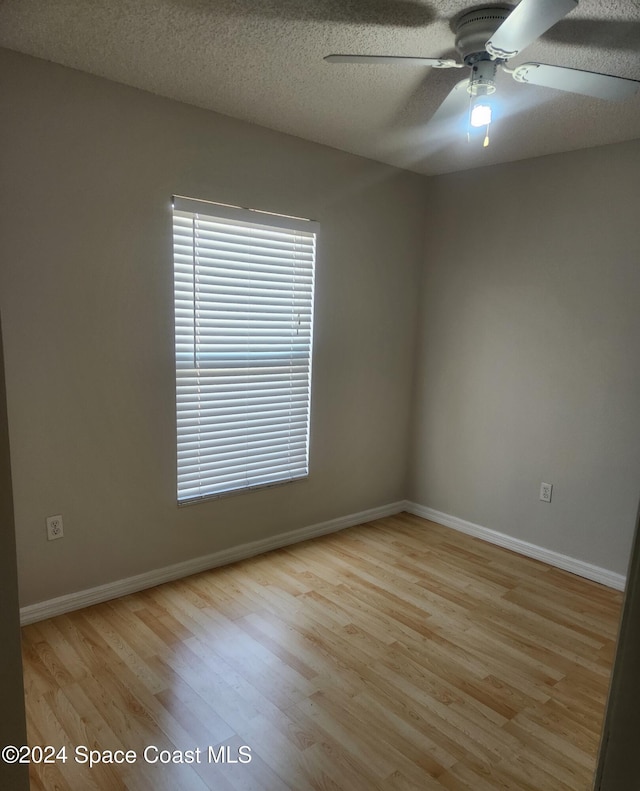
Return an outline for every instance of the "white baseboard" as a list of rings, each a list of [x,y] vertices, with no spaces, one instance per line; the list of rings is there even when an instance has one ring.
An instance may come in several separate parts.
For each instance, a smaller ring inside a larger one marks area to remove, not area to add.
[[[624,590],[626,581],[625,576],[597,566],[527,542],[416,503],[405,501],[404,510],[412,514],[454,529],[461,532],[514,551],[520,554],[536,559],[617,590]]]
[[[409,501],[399,501],[255,541],[134,576],[23,607],[20,611],[21,624],[25,625],[143,590],[167,582],[264,553],[268,551],[405,511],[533,558],[618,590],[624,590],[626,578],[622,575],[461,519]]]
[[[134,576],[30,605],[20,608],[21,625],[25,625],[143,590],[160,584],[241,560],[285,546],[399,513],[404,509],[405,502],[402,501],[352,514],[248,543]]]

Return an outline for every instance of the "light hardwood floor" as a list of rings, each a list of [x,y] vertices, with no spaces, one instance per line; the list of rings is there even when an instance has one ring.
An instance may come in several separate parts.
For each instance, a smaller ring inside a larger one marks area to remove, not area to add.
[[[621,606],[621,593],[404,513],[23,628],[24,667],[29,744],[67,746],[67,763],[31,766],[32,789],[107,789],[255,791],[408,791],[588,791],[591,785]],[[135,750],[138,758],[134,764],[88,766],[75,761],[75,749],[84,746],[96,750]],[[203,750],[200,764],[146,764],[143,751],[149,745],[165,750]],[[218,758],[240,759],[244,744],[252,750],[250,763],[208,763],[208,746]]]

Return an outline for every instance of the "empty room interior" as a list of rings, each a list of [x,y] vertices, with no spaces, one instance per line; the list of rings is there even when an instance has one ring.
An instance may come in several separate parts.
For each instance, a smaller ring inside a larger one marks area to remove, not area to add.
[[[637,782],[603,779],[601,740],[619,630],[640,494],[640,92],[640,8],[625,2],[524,0],[515,6],[408,0],[277,2],[6,0],[0,5],[1,207],[0,308],[6,403],[0,403],[3,696],[8,714],[0,729],[2,788],[332,791],[634,791]],[[472,115],[484,99],[491,110],[478,127]]]

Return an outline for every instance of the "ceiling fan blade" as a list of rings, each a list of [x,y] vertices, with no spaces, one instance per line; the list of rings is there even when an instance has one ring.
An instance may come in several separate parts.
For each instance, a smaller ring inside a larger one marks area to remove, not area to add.
[[[640,81],[570,68],[534,63],[525,63],[516,68],[512,74],[513,78],[519,82],[532,84],[585,95],[608,100],[622,100],[630,98],[640,91]]]
[[[433,68],[462,68],[465,64],[460,64],[451,59],[404,56],[348,55],[333,54],[325,56],[324,60],[331,63],[349,63],[372,64],[388,63],[403,64],[413,64],[425,66],[429,66]]]
[[[451,122],[456,122],[468,112],[470,100],[470,96],[467,90],[469,83],[469,79],[464,79],[457,83],[449,93],[424,128],[435,137],[439,135],[449,135]]]
[[[522,0],[498,28],[486,44],[486,49],[493,58],[508,59],[516,55],[571,11],[578,5],[578,0]]]

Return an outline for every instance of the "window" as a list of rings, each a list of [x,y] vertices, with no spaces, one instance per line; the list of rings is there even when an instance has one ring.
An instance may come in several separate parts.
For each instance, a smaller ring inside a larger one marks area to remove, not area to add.
[[[183,502],[302,478],[308,475],[312,334],[316,222],[176,197],[173,214],[178,471],[178,502]]]

